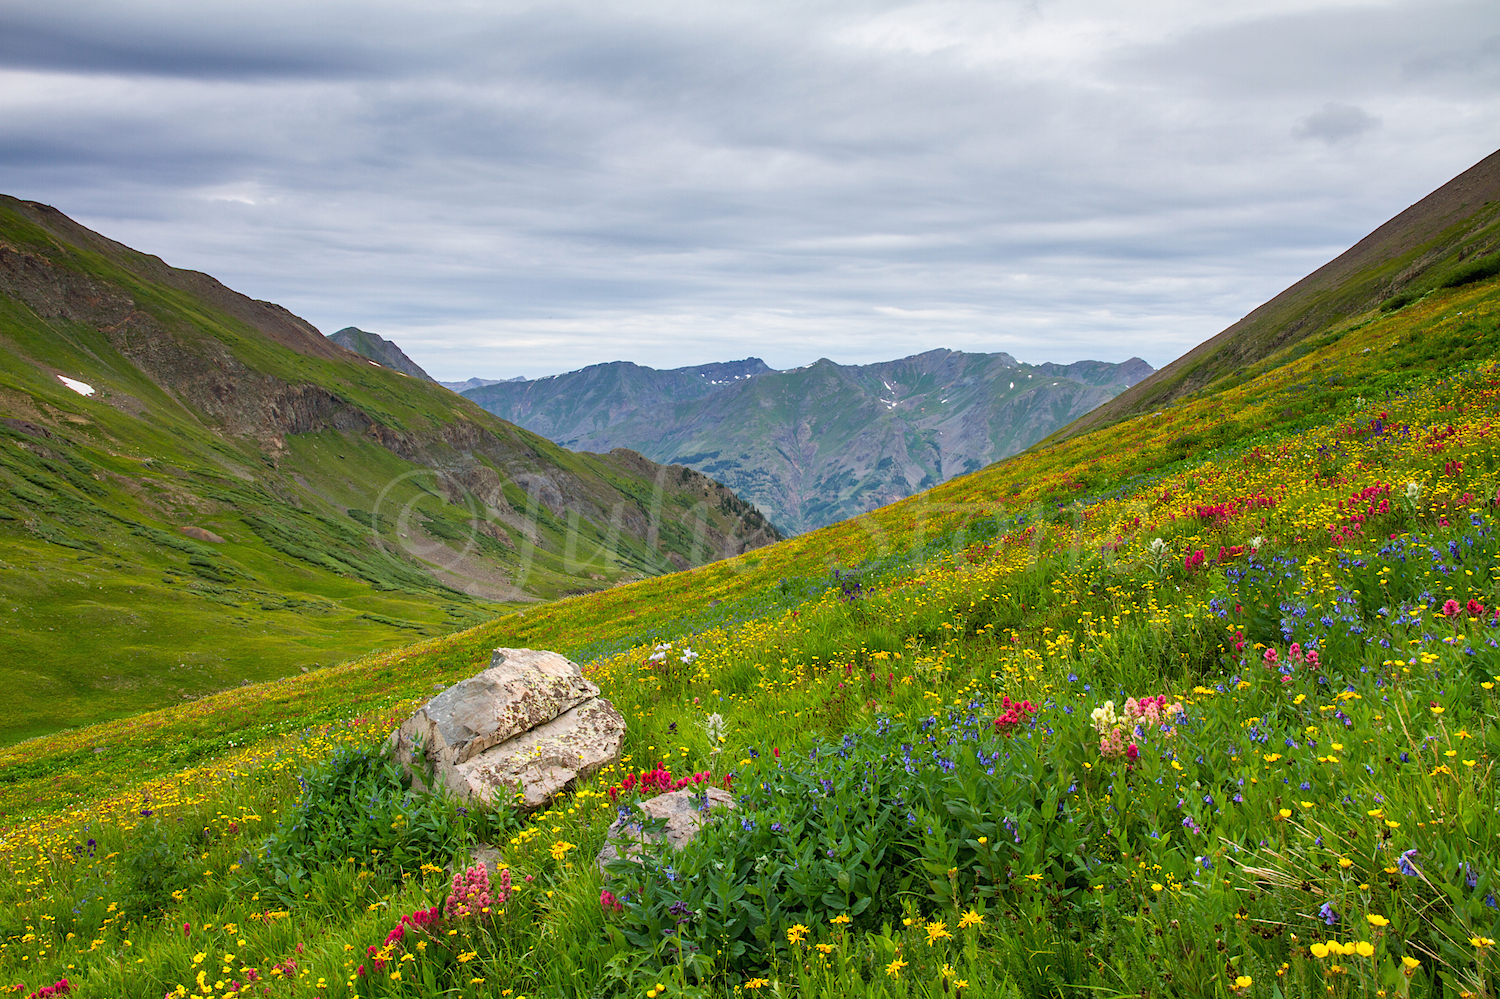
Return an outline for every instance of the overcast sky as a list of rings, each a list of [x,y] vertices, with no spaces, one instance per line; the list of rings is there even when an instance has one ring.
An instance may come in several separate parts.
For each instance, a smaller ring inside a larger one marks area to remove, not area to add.
[[[827,356],[845,364],[890,359],[937,347],[1011,353],[1023,361],[1144,358],[1161,367],[1500,146],[1500,3],[1312,0],[860,3],[758,2],[358,2],[155,3],[132,0],[7,0],[0,8],[0,192],[49,203],[104,234],[294,310],[327,333],[352,324],[395,340],[436,378],[535,376],[620,358],[664,368],[755,355],[782,369]]]

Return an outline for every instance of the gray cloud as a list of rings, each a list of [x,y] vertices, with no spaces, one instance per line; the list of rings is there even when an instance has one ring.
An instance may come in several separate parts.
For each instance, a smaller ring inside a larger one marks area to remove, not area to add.
[[[680,2],[259,4],[111,3],[58,5],[13,0],[0,15],[0,190],[49,202],[111,236],[295,310],[326,330],[354,324],[392,338],[439,377],[534,375],[622,357],[663,367],[759,353],[774,365],[885,359],[937,346],[1010,351],[1025,360],[1121,359],[1137,353],[1160,365],[1212,334],[1490,151],[1500,120],[1500,78],[1492,54],[1500,17],[1492,4],[1265,0],[1223,8],[1180,0],[1030,4],[954,2],[715,5]]]
[[[1362,135],[1380,126],[1380,119],[1355,106],[1333,102],[1329,102],[1318,111],[1301,119],[1293,132],[1298,138],[1319,140],[1330,145],[1352,141]]]

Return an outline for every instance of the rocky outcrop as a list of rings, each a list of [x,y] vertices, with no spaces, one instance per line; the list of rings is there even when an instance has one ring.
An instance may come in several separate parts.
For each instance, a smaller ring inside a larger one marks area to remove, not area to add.
[[[627,859],[637,859],[645,842],[667,842],[672,849],[679,849],[696,836],[707,815],[715,810],[737,808],[733,796],[727,791],[713,787],[703,789],[688,787],[640,802],[636,807],[643,815],[617,819],[608,829],[605,844],[597,856],[596,864],[602,871],[607,863],[623,856]],[[658,833],[647,833],[644,828],[646,821],[665,819],[665,827]]]
[[[552,652],[524,649],[496,649],[488,669],[443,691],[418,710],[390,736],[396,759],[419,783],[442,787],[465,799],[515,801],[528,810],[542,807],[555,795],[619,757],[625,731],[625,720],[571,660]]]

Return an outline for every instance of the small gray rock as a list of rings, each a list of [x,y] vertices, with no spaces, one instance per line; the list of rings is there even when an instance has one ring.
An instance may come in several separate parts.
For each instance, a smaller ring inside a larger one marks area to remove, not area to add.
[[[646,819],[666,819],[666,826],[660,834],[650,837],[643,832],[641,819],[618,819],[608,828],[605,844],[596,858],[596,864],[602,871],[607,863],[621,856],[620,846],[624,847],[624,857],[633,860],[637,859],[647,838],[657,842],[664,840],[674,849],[679,849],[696,836],[704,821],[704,813],[699,810],[700,798],[704,792],[699,788],[687,787],[674,792],[665,793],[640,803],[636,806]],[[736,804],[731,793],[716,787],[707,787],[706,792],[710,811],[721,809],[735,810]]]
[[[492,879],[497,877],[503,865],[504,855],[501,850],[494,846],[486,843],[478,843],[469,851],[470,857],[469,865],[482,865],[486,868]],[[447,868],[447,873],[454,875],[462,873],[465,867],[459,864],[459,860],[456,856]]]

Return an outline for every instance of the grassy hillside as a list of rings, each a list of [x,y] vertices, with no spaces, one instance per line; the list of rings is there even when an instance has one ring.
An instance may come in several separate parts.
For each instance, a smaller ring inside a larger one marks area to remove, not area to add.
[[[15,746],[0,756],[7,884],[0,973],[29,991],[66,977],[83,995],[534,996],[1493,995],[1500,826],[1495,777],[1500,620],[1497,539],[1500,281],[1480,280],[1357,317],[1266,359],[1216,391],[994,466],[871,514],[721,563],[519,611],[479,626],[337,666]],[[408,793],[372,752],[398,719],[438,687],[481,669],[494,646],[552,647],[582,661],[631,724],[622,762],[540,815],[472,808]],[[600,874],[591,862],[608,824],[637,797],[622,778],[653,767],[733,786],[740,804],[683,853]],[[486,916],[445,910],[452,880],[443,867],[482,840],[500,845],[512,887]]]
[[[706,477],[628,455],[580,456],[499,420],[435,384],[397,374],[338,347],[283,309],[237,295],[204,275],[178,270],[90,232],[46,207],[0,198],[0,619],[5,637],[0,680],[30,694],[0,721],[0,743],[157,707],[247,683],[276,679],[473,625],[513,607],[685,567],[775,539],[754,509]]]

